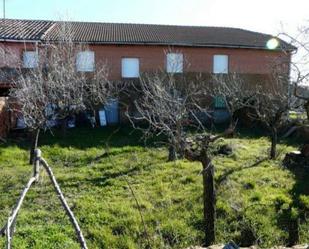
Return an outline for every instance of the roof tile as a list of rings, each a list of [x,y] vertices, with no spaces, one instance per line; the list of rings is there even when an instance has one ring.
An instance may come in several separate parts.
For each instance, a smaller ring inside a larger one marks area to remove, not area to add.
[[[155,44],[159,45],[190,46],[228,47],[236,47],[266,49],[266,42],[274,36],[266,34],[235,28],[217,27],[184,26],[162,25],[138,24],[106,23],[82,22],[59,22],[47,21],[25,20],[18,20],[9,19],[0,21],[1,26],[0,31],[0,38],[5,39],[31,40],[54,41],[60,40],[63,27],[69,30],[72,36],[73,42],[80,42],[102,44],[146,44],[151,45]],[[281,40],[281,48],[294,50],[296,48]]]
[[[54,23],[55,22],[49,21],[43,21],[23,20],[7,19],[3,19],[1,20],[0,21],[0,38],[2,39],[23,40],[40,40],[42,36]]]

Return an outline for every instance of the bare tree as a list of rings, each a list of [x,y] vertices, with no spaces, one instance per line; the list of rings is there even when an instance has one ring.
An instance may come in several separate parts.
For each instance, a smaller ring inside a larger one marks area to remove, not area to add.
[[[265,81],[256,82],[254,86],[248,84],[242,76],[235,73],[234,74],[217,76],[214,78],[215,82],[212,93],[214,97],[219,96],[223,100],[228,111],[231,117],[230,127],[234,127],[236,122],[235,113],[242,109],[246,109],[248,116],[254,121],[258,122],[265,127],[269,132],[271,141],[270,158],[274,159],[276,156],[276,146],[278,142],[278,132],[287,122],[287,116],[289,108],[291,108],[293,104],[290,97],[289,88],[289,77],[286,73],[281,73],[279,69],[277,69],[269,76],[269,80],[267,86]]]
[[[211,92],[208,86],[209,82],[204,79],[202,75],[195,75],[195,77],[191,77],[185,74],[181,74],[165,72],[158,72],[151,74],[145,74],[141,76],[138,83],[133,84],[134,90],[138,92],[139,98],[134,99],[134,105],[136,112],[132,112],[128,114],[129,118],[135,127],[143,130],[146,136],[158,136],[162,134],[167,137],[169,149],[169,160],[175,160],[177,156],[186,158],[193,161],[198,161],[202,163],[204,219],[205,243],[207,246],[215,242],[215,221],[216,215],[215,208],[216,198],[214,180],[214,167],[209,150],[210,146],[214,142],[220,137],[230,135],[234,130],[235,126],[231,126],[226,132],[217,136],[212,135],[204,126],[205,122],[210,121],[208,113],[211,103]],[[226,98],[229,102],[230,111],[238,109],[238,102],[232,98],[238,97],[238,91],[231,90],[229,94]],[[190,135],[190,128],[199,135]],[[170,70],[176,72],[179,70]]]
[[[33,131],[33,138],[30,162],[32,163],[33,157],[33,153],[38,143],[38,139],[40,130],[49,128],[51,120],[62,120],[62,127],[66,126],[67,117],[73,114],[90,109],[94,109],[97,105],[105,103],[109,98],[115,94],[117,84],[111,83],[108,79],[108,68],[106,63],[100,62],[94,64],[92,69],[84,71],[79,71],[77,67],[77,58],[80,52],[89,51],[87,46],[74,43],[72,38],[73,34],[68,23],[60,23],[58,29],[58,41],[48,41],[36,48],[37,60],[32,62],[32,67],[26,69],[21,65],[15,69],[15,75],[12,79],[14,87],[11,89],[10,93],[12,108],[15,112],[21,114],[27,127]],[[84,61],[81,63],[88,63]]]
[[[279,36],[289,41],[289,43],[297,48],[296,52],[293,57],[291,65],[291,76],[293,84],[294,89],[293,93],[295,97],[302,101],[304,109],[307,115],[307,119],[309,122],[309,97],[307,91],[302,91],[308,86],[309,78],[309,22],[306,22],[305,24],[299,27],[297,33],[293,35],[285,32],[280,32]]]
[[[277,71],[271,76],[271,80],[267,86],[261,84],[257,84],[254,90],[254,99],[250,103],[250,105],[255,112],[251,114],[255,120],[259,121],[269,132],[271,143],[270,154],[270,158],[273,159],[277,156],[276,148],[278,141],[278,135],[279,129],[283,127],[287,123],[288,119],[288,111],[291,106],[290,98],[289,93],[289,76],[281,73]]]
[[[187,137],[185,141],[184,152],[185,156],[188,160],[201,162],[202,166],[203,188],[203,204],[204,226],[204,230],[205,236],[204,240],[205,246],[209,246],[215,242],[215,237],[216,205],[215,175],[215,167],[212,162],[211,154],[209,150],[212,144],[218,139],[222,137],[228,136],[234,132],[235,126],[233,127],[229,127],[224,133],[217,135],[213,135],[209,133],[199,134],[193,136]]]
[[[294,103],[290,97],[290,77],[288,67],[288,61],[281,58],[276,58],[269,66],[270,74],[265,78],[259,79],[253,84],[247,83],[245,76],[240,74],[234,73],[227,75],[219,75],[213,77],[214,83],[210,92],[213,97],[219,96],[223,100],[228,111],[231,117],[231,127],[235,126],[235,113],[239,110],[246,109],[248,115],[252,120],[261,123],[268,131],[271,142],[270,157],[273,160],[276,156],[276,146],[278,142],[278,133],[280,128],[287,124],[288,110],[292,107]]]
[[[185,75],[176,75],[161,72],[163,73],[147,74],[142,76],[138,85],[134,87],[139,91],[140,97],[134,101],[136,109],[135,115],[128,115],[134,126],[144,131],[146,135],[159,135],[163,134],[168,137],[169,153],[169,160],[174,160],[179,156],[183,156],[188,159],[194,161],[202,162],[204,219],[205,245],[212,245],[215,241],[215,223],[216,215],[215,208],[216,198],[214,180],[214,167],[209,150],[211,144],[221,137],[229,135],[234,131],[235,126],[229,128],[222,134],[216,136],[211,134],[203,125],[203,115],[207,115],[208,108],[211,103],[210,101],[203,102],[207,98],[209,99],[207,84],[200,76],[196,77],[192,80],[188,80]],[[192,135],[187,131],[191,126],[198,135]],[[144,122],[142,126],[137,126],[142,121]],[[231,106],[234,110],[235,107]]]
[[[6,248],[11,248],[11,244],[14,232],[14,228],[19,210],[26,195],[33,183],[37,182],[40,172],[41,165],[46,170],[64,209],[75,229],[81,248],[87,248],[86,242],[76,219],[64,197],[53,173],[46,161],[41,156],[37,147],[40,130],[49,128],[51,120],[60,119],[64,120],[68,115],[83,111],[89,108],[94,109],[98,105],[104,104],[111,97],[115,96],[118,85],[111,83],[108,79],[108,69],[105,63],[97,63],[95,68],[86,72],[80,72],[77,70],[76,61],[78,54],[88,50],[87,46],[76,44],[73,41],[70,26],[63,22],[59,27],[59,39],[56,41],[52,40],[40,45],[35,48],[36,58],[30,61],[31,68],[24,68],[21,62],[13,69],[13,75],[4,75],[12,81],[13,86],[10,92],[11,102],[11,109],[17,113],[22,115],[28,128],[34,132],[34,136],[31,156],[31,160],[34,164],[34,172],[24,189],[5,227],[0,230],[0,234],[6,234],[7,240]],[[17,55],[12,52],[9,57],[7,50],[5,58],[12,58]],[[25,49],[29,48],[25,44]]]
[[[251,91],[249,85],[241,75],[237,73],[231,73],[229,74],[216,74],[212,75],[213,84],[210,85],[209,90],[210,95],[214,98],[219,98],[224,104],[225,109],[227,110],[230,116],[230,127],[234,127],[237,122],[237,118],[236,115],[239,110],[249,107],[252,100],[255,95],[255,92]]]
[[[162,72],[158,72],[153,74],[145,74],[140,78],[139,82],[134,84],[134,90],[139,92],[140,97],[134,100],[135,113],[127,113],[134,127],[142,129],[146,136],[154,136],[165,135],[168,141],[169,153],[168,159],[171,161],[183,156],[183,151],[182,147],[186,132],[186,128],[193,126],[198,129],[203,127],[202,123],[197,116],[198,112],[206,111],[207,106],[203,106],[198,102],[204,94],[205,89],[198,87],[197,81],[189,81],[183,76]],[[138,126],[143,123],[147,126]]]
[[[226,104],[226,107],[231,116],[231,127],[235,126],[234,114],[239,110],[246,108],[248,112],[249,117],[264,126],[269,132],[271,142],[270,157],[273,160],[276,156],[276,146],[278,142],[278,133],[280,128],[287,124],[288,110],[292,107],[294,103],[290,97],[289,87],[290,88],[290,77],[286,70],[286,65],[284,61],[277,64],[274,62],[271,69],[271,74],[269,74],[267,79],[263,79],[257,82],[253,85],[248,84],[242,75],[236,74],[236,73],[225,76],[220,76],[215,78],[215,85],[213,91],[214,96],[220,96]]]

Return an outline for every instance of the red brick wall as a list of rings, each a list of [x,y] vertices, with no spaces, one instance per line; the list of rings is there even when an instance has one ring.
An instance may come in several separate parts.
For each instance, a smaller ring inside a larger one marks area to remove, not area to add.
[[[13,42],[1,42],[0,45],[1,57],[0,64],[0,68],[3,67],[16,67],[16,65],[20,65],[22,61],[23,51],[26,50],[34,50],[35,48],[35,44],[33,43]],[[2,52],[6,51],[5,52],[5,53]]]
[[[229,56],[229,71],[247,74],[270,74],[272,68],[275,63],[290,62],[290,55],[282,52],[265,50],[249,49],[217,48],[187,47],[178,47],[173,50],[184,54],[185,67],[184,72],[199,72],[208,73],[212,72],[213,66],[213,55],[218,54],[224,54]],[[126,57],[136,57],[140,59],[140,72],[146,72],[160,69],[163,70],[166,68],[166,58],[165,53],[169,48],[166,46],[117,45],[90,45],[89,48],[95,52],[96,63],[107,63],[110,71],[110,78],[113,80],[117,80],[121,79],[121,58]],[[29,50],[33,50],[35,46],[31,43],[23,44],[25,43],[8,42],[4,43],[0,43],[0,47],[4,46],[8,49],[7,56],[14,54],[13,58],[7,66],[13,66],[21,62],[22,54],[25,49]],[[5,66],[2,59],[0,61],[0,67]]]
[[[201,48],[177,47],[175,51],[184,53],[185,68],[184,69],[185,72],[199,72],[210,73],[213,69],[213,55],[218,54],[224,54],[229,56],[229,71],[245,74],[270,74],[273,66],[275,63],[290,62],[290,55],[284,54],[283,52],[251,49],[240,49],[218,48]],[[165,53],[168,49],[168,47],[160,46],[138,46],[92,45],[89,48],[95,52],[96,63],[106,62],[110,70],[110,79],[117,80],[121,79],[121,58],[126,57],[135,57],[140,59],[140,71],[144,72],[167,68],[166,67],[166,58]]]

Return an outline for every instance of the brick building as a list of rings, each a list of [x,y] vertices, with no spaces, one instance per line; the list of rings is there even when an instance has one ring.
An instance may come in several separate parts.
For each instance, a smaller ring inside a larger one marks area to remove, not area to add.
[[[221,27],[204,27],[157,25],[71,22],[67,22],[72,39],[76,44],[88,44],[88,49],[76,55],[76,63],[77,71],[91,72],[101,62],[107,63],[110,73],[110,80],[120,80],[124,78],[138,78],[141,73],[159,70],[182,74],[188,73],[223,74],[235,72],[244,75],[248,78],[261,77],[271,74],[274,63],[285,65],[284,70],[288,75],[291,55],[295,48],[280,39],[275,40],[278,44],[271,49],[267,46],[268,41],[273,40],[273,36],[241,29]],[[28,20],[18,20],[8,19],[0,21],[0,45],[2,56],[6,56],[6,50],[13,52],[17,56],[0,61],[0,69],[7,70],[14,68],[18,65],[27,68],[35,67],[38,61],[39,51],[45,48],[46,42],[58,42],[63,22]],[[0,78],[0,95],[6,95],[10,84],[9,80]]]

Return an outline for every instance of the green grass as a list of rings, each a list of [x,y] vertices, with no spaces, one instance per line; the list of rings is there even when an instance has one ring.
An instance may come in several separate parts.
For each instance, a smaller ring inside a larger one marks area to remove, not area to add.
[[[303,120],[307,119],[307,116],[305,112],[299,113],[298,113],[294,111],[289,111],[289,118],[292,120],[298,119]]]
[[[80,128],[69,131],[66,138],[44,134],[41,139],[41,148],[44,156],[52,167],[62,189],[79,221],[88,243],[89,248],[134,249],[145,248],[147,238],[136,203],[128,186],[129,183],[139,201],[152,248],[185,248],[191,245],[202,244],[203,237],[202,222],[202,181],[200,173],[201,165],[183,160],[175,162],[166,162],[167,152],[164,147],[149,145],[140,142],[140,134],[127,128],[122,128],[113,133],[116,128],[100,129],[93,130]],[[238,138],[228,139],[218,143],[231,143],[235,151],[231,156],[215,156],[217,195],[217,218],[216,234],[218,243],[233,240],[238,243],[247,244],[251,236],[257,238],[262,247],[285,244],[288,236],[286,228],[288,219],[285,211],[293,204],[301,214],[301,242],[309,242],[309,225],[302,210],[309,210],[308,185],[309,176],[305,173],[297,174],[283,168],[280,163],[284,153],[295,149],[293,145],[279,144],[279,150],[283,154],[275,161],[266,160],[257,165],[253,164],[266,156],[269,145],[268,139],[264,137],[251,136],[247,134]],[[28,194],[18,217],[17,228],[13,243],[14,247],[19,249],[30,248],[36,249],[65,248],[79,248],[71,225],[64,213],[46,175],[42,174],[40,181]],[[32,166],[27,164],[28,158],[27,143],[22,140],[18,142],[11,141],[7,144],[0,145],[0,225],[4,223],[21,190],[32,172]],[[110,145],[108,157],[100,157],[106,149],[106,143]],[[0,237],[0,248],[4,247],[5,239]]]

